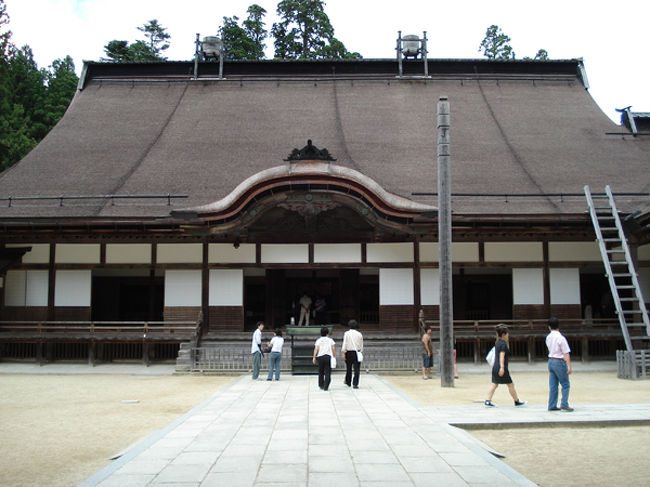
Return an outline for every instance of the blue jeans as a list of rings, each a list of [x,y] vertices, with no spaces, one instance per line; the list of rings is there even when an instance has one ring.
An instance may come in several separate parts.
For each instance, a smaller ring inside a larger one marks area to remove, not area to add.
[[[255,380],[258,378],[260,369],[261,361],[261,353],[262,352],[258,351],[253,353],[253,362],[252,379]]]
[[[549,381],[549,394],[548,409],[557,407],[558,397],[558,385],[561,385],[562,389],[561,407],[569,406],[570,381],[567,372],[568,368],[566,363],[564,360],[548,359]]]
[[[280,375],[280,363],[282,356],[282,352],[271,352],[270,355],[269,370],[267,380],[272,380],[273,376],[273,372],[275,368],[275,379],[279,381]]]

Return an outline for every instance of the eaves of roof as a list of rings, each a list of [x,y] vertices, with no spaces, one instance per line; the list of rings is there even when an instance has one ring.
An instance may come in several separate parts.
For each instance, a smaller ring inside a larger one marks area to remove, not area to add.
[[[550,61],[466,59],[428,59],[428,76],[424,77],[423,60],[408,60],[403,62],[403,73],[401,78],[412,79],[468,78],[477,79],[523,79],[578,78],[586,85],[581,59],[554,60]],[[223,77],[229,79],[320,78],[338,79],[359,78],[399,78],[397,60],[387,59],[364,59],[360,60],[269,60],[247,61],[224,61]],[[114,63],[86,61],[79,85],[82,89],[89,80],[163,80],[167,81],[197,79],[220,79],[219,64],[212,62],[201,62],[195,65],[194,61],[170,61],[151,63]]]

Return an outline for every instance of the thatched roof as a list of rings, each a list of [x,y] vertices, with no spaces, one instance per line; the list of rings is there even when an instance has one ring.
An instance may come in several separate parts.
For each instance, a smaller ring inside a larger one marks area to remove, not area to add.
[[[451,112],[452,193],[511,195],[506,196],[454,196],[453,209],[455,215],[557,215],[584,212],[585,198],[547,195],[580,194],[587,183],[595,193],[610,185],[615,193],[649,193],[650,155],[648,137],[632,137],[627,129],[611,122],[597,106],[582,83],[580,60],[541,62],[498,62],[482,60],[430,61],[428,80],[418,76],[418,62],[406,62],[406,76],[398,80],[395,61],[377,61],[225,63],[225,80],[215,80],[215,65],[200,64],[197,81],[193,79],[193,63],[166,63],[142,65],[87,64],[80,90],[62,120],[30,154],[14,167],[0,175],[0,198],[15,197],[0,206],[0,218],[67,217],[166,217],[174,210],[211,204],[229,195],[241,182],[265,170],[292,163],[284,161],[294,148],[302,148],[308,139],[338,160],[332,163],[362,173],[396,196],[436,205],[436,198],[422,193],[437,192],[436,106],[441,95],[449,98]],[[184,198],[49,200],[15,200],[20,196],[99,195],[170,195]],[[649,198],[636,196],[621,200],[622,209],[633,209]],[[518,197],[513,194],[538,195]]]

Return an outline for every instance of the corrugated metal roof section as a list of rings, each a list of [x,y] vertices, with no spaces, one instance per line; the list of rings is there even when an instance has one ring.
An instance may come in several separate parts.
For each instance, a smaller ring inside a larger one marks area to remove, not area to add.
[[[332,78],[359,77],[396,77],[398,73],[398,64],[396,60],[382,59],[369,59],[365,60],[296,60],[286,61],[270,60],[248,61],[224,61],[223,76],[227,78],[250,77],[328,77]],[[580,77],[580,59],[541,61],[520,60],[512,61],[497,61],[482,59],[428,59],[428,71],[431,78],[454,76],[470,77],[524,77],[528,78],[543,77]],[[154,63],[112,63],[86,62],[85,81],[92,79],[191,79],[195,77],[194,62],[189,61]],[[219,64],[212,62],[199,62],[197,72],[199,78],[217,78],[219,74]],[[403,73],[405,77],[423,77],[422,61],[406,59],[403,63]]]

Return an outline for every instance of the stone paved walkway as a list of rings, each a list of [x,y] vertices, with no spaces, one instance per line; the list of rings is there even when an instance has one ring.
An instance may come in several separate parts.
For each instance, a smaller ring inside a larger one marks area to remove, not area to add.
[[[284,376],[280,381],[252,380],[247,376],[241,377],[178,420],[135,445],[110,465],[82,483],[78,487],[130,487],[297,486],[434,486],[531,486],[535,484],[490,454],[482,444],[465,432],[448,424],[505,422],[518,423],[537,423],[550,421],[593,421],[650,420],[650,405],[582,406],[573,413],[550,413],[539,407],[485,409],[481,404],[457,407],[420,407],[376,375],[363,375],[360,389],[354,390],[344,386],[340,375],[334,375],[330,391],[319,390],[314,376]]]

